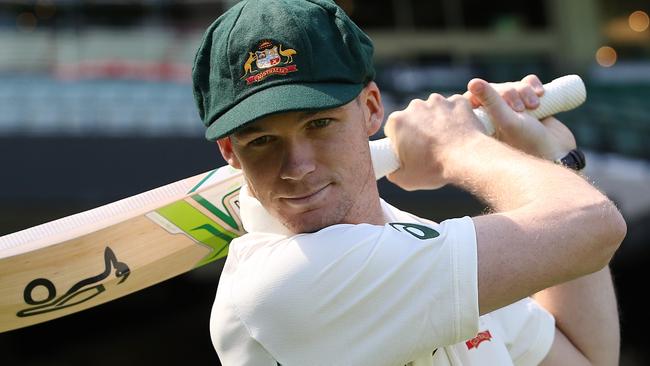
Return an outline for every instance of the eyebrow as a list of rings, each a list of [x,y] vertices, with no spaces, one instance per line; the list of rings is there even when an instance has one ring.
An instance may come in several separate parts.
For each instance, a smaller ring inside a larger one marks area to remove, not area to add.
[[[235,131],[234,131],[232,135],[236,138],[244,138],[252,134],[262,132],[263,130],[258,126],[253,125],[249,125],[241,128]]]
[[[303,120],[311,118],[314,116],[327,111],[331,110],[332,109],[316,109],[312,110],[308,110],[302,111],[298,113],[298,118],[299,120]]]
[[[263,132],[265,130],[255,125],[247,125],[233,132],[233,136],[237,138],[244,138],[252,134]],[[316,109],[310,110],[298,111],[298,120],[302,121],[306,120],[323,113],[337,109],[338,107],[327,109]]]

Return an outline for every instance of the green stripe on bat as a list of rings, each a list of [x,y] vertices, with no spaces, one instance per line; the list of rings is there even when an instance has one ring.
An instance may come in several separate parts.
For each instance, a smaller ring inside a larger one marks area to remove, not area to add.
[[[195,186],[187,193],[191,193],[195,191],[207,180],[219,169],[214,169],[209,173]]]
[[[221,258],[227,256],[229,242],[239,235],[227,230],[202,213],[185,201],[179,201],[164,207],[157,210],[158,213],[195,240],[213,249],[212,251],[198,262],[196,268]]]
[[[237,223],[232,216],[226,207],[227,214],[220,210],[210,202],[200,195],[196,194],[191,197],[193,199],[202,206],[229,225],[235,229],[240,229]],[[224,201],[227,196],[233,192],[231,192],[224,196]],[[238,187],[235,191],[239,189]]]

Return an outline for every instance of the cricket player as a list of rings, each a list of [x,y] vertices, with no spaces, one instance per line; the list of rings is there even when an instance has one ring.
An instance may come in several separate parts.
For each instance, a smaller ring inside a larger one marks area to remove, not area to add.
[[[193,80],[196,100],[210,140],[215,140],[227,163],[244,171],[246,183],[240,193],[242,223],[249,233],[233,241],[218,287],[210,321],[211,339],[223,365],[616,365],[619,345],[617,308],[607,264],[625,236],[626,226],[615,205],[574,171],[585,166],[571,132],[554,117],[539,121],[518,112],[536,107],[543,86],[535,76],[495,87],[480,79],[469,81],[467,94],[446,98],[435,93],[425,100],[413,100],[406,109],[389,115],[384,129],[399,156],[401,168],[388,178],[403,189],[434,189],[451,183],[486,201],[493,213],[433,222],[396,209],[378,196],[367,139],[381,128],[384,111],[373,68],[371,40],[330,0],[243,0],[211,24],[195,57]],[[496,138],[486,136],[471,108],[483,105],[496,124]]]

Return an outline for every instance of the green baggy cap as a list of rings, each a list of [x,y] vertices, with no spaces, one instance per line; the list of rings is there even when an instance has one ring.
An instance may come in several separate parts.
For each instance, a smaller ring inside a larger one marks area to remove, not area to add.
[[[201,118],[207,128],[205,136],[209,140],[215,140],[228,135],[238,128],[259,118],[275,113],[300,110],[318,110],[338,107],[352,101],[367,83],[376,77],[372,62],[373,46],[368,36],[352,22],[340,7],[328,0],[244,0],[235,5],[216,20],[207,30],[195,57],[192,73],[194,94]]]

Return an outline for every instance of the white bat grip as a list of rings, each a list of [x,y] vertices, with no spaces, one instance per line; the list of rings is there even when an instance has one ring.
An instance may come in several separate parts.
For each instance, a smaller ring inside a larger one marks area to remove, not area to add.
[[[577,75],[568,75],[556,79],[544,85],[544,93],[540,100],[540,106],[534,110],[524,112],[537,119],[541,119],[558,113],[576,108],[584,102],[586,98],[586,91],[585,86],[581,78]],[[376,178],[378,179],[398,169],[400,165],[399,159],[394,151],[392,147],[391,142],[387,137],[383,139],[370,141],[371,154]],[[494,127],[487,113],[482,108],[478,108],[473,111],[485,127],[488,134],[493,135],[495,131]]]

